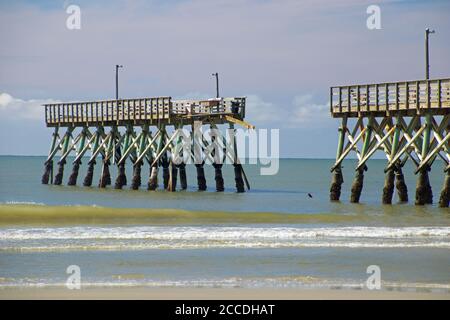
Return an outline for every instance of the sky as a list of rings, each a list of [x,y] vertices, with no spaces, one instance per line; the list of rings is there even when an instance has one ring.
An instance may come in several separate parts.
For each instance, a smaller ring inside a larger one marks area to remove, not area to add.
[[[77,101],[114,98],[115,92],[115,64],[121,64],[125,67],[120,70],[120,96],[124,98],[166,96],[176,98],[215,97],[215,81],[211,73],[219,72],[222,97],[247,96],[246,120],[259,128],[280,129],[280,157],[333,158],[336,154],[338,119],[330,118],[328,102],[329,86],[424,79],[424,31],[427,27],[437,30],[430,37],[431,78],[450,78],[450,1],[348,0],[333,1],[315,0],[176,0],[130,1],[120,0],[98,1],[10,1],[0,0],[0,155],[44,155],[48,153],[52,130],[45,127],[43,103],[57,101]],[[78,5],[81,10],[81,29],[69,30],[65,24],[69,16],[66,10],[69,5]],[[366,11],[369,5],[379,5],[381,12],[381,29],[369,30],[365,24],[370,15]]]

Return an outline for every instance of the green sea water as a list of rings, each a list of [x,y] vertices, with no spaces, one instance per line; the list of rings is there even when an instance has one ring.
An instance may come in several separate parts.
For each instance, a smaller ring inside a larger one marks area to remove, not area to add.
[[[63,285],[68,277],[66,270],[69,265],[78,265],[82,271],[82,286],[178,286],[307,287],[312,286],[364,288],[367,277],[367,266],[379,265],[384,289],[450,291],[450,211],[436,206],[414,206],[415,177],[409,164],[404,169],[410,200],[408,204],[381,205],[385,160],[369,160],[360,204],[349,204],[350,188],[354,173],[354,160],[344,161],[344,182],[341,202],[333,203],[328,200],[332,160],[281,159],[279,172],[272,176],[262,176],[258,165],[244,165],[252,189],[243,194],[235,193],[233,167],[225,165],[223,169],[226,189],[224,193],[214,192],[214,172],[210,165],[205,167],[208,191],[196,192],[195,167],[187,166],[189,190],[176,192],[145,190],[150,168],[144,167],[142,171],[143,185],[140,190],[118,190],[81,187],[86,168],[83,164],[76,187],[67,186],[67,179],[71,172],[71,164],[66,165],[64,186],[40,185],[45,157],[19,157],[1,156],[0,161],[0,287]],[[443,182],[442,163],[436,162],[430,176],[436,202]],[[98,182],[100,167],[96,165],[93,186]],[[116,176],[115,168],[111,167],[113,183]],[[131,180],[131,167],[127,167],[127,177]]]

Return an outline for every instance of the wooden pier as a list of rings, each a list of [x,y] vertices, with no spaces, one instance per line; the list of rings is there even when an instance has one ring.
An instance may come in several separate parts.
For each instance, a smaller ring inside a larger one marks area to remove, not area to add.
[[[249,183],[238,157],[235,138],[229,144],[223,136],[216,136],[209,142],[195,134],[205,125],[217,130],[219,125],[227,124],[233,133],[235,123],[250,129],[254,127],[245,121],[245,97],[223,98],[216,98],[204,100],[173,100],[169,97],[153,97],[149,98],[106,100],[98,101],[45,104],[45,118],[47,126],[54,128],[53,138],[42,179],[43,184],[52,183],[56,185],[62,184],[65,164],[69,155],[74,155],[72,172],[68,180],[68,185],[76,185],[81,161],[87,159],[88,169],[83,185],[92,186],[94,168],[98,157],[102,158],[102,169],[99,186],[103,188],[111,184],[110,165],[117,165],[118,173],[114,188],[119,189],[128,184],[125,172],[125,162],[131,160],[133,167],[132,189],[138,189],[141,185],[141,168],[145,161],[150,167],[148,186],[149,191],[158,188],[158,169],[162,166],[164,190],[176,191],[178,172],[181,189],[187,189],[186,170],[186,160],[193,160],[190,151],[183,150],[182,129],[189,128],[192,145],[200,149],[195,160],[198,189],[202,191],[207,189],[204,167],[206,159],[211,160],[215,169],[216,191],[224,191],[222,168],[225,159],[230,159],[234,167],[236,190],[240,192],[245,192],[245,184],[249,189]],[[59,152],[58,173],[53,178],[53,161]],[[59,135],[60,128],[65,128],[65,134]],[[224,150],[221,156],[215,150]],[[214,150],[208,154],[205,149]]]
[[[450,104],[450,78],[441,79],[396,82],[330,87],[330,110],[332,117],[341,119],[336,160],[331,169],[333,176],[330,192],[330,200],[335,201],[339,200],[343,181],[341,163],[351,152],[355,153],[358,159],[351,191],[351,202],[359,202],[363,186],[364,172],[368,169],[366,163],[377,150],[383,151],[387,159],[382,202],[387,205],[392,202],[394,187],[397,188],[400,203],[408,201],[407,187],[405,183],[402,168],[409,158],[415,165],[415,172],[418,176],[415,201],[416,205],[431,204],[433,200],[432,188],[427,175],[437,158],[442,159],[444,166],[444,184],[440,193],[439,206],[449,207],[450,189],[450,157],[449,150],[450,128],[449,124]],[[349,120],[355,120],[351,128]]]

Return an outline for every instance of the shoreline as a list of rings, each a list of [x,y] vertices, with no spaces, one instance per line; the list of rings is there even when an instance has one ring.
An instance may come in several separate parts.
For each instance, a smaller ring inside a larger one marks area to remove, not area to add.
[[[30,225],[41,226],[80,224],[102,224],[117,225],[146,223],[156,225],[203,224],[223,224],[232,223],[255,224],[266,224],[277,223],[281,224],[298,223],[312,224],[317,223],[342,223],[354,221],[365,221],[369,219],[367,215],[359,214],[308,213],[302,214],[274,212],[250,212],[195,210],[160,208],[124,208],[93,206],[60,206],[33,204],[0,204],[0,226],[25,226]]]
[[[450,300],[450,294],[446,293],[419,291],[421,292],[380,290],[330,289],[309,289],[287,288],[194,288],[175,288],[165,287],[161,288],[137,287],[118,287],[114,288],[108,287],[84,288],[77,290],[70,290],[66,288],[58,287],[33,288],[16,287],[12,288],[0,288],[0,300],[19,300],[23,299],[30,300],[81,300],[85,299],[112,300],[185,300],[237,300],[242,299],[253,300],[337,300],[341,299],[352,300],[426,300],[430,299],[443,300]]]

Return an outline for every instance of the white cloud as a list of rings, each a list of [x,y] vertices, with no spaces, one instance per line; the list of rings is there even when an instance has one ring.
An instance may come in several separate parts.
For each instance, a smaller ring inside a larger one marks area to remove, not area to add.
[[[24,100],[14,97],[7,93],[0,93],[0,119],[21,119],[40,120],[44,120],[44,107],[41,105],[48,103],[53,103],[60,102],[53,99],[38,99]]]
[[[13,99],[12,96],[6,93],[2,93],[1,95],[0,93],[0,106],[1,108],[5,107],[12,102]]]
[[[286,126],[290,128],[300,126],[305,127],[323,124],[331,119],[329,112],[329,106],[326,104],[321,104],[314,101],[313,95],[309,94],[295,96],[291,104],[280,106],[274,103],[263,100],[259,95],[247,95],[246,110],[246,119],[253,124],[260,125],[276,125],[280,127]]]
[[[291,116],[289,118],[289,122],[294,125],[296,124],[301,125],[310,125],[323,123],[323,121],[331,120],[330,119],[329,107],[328,104],[320,104],[313,102],[313,96],[309,94],[305,95],[295,96],[293,100],[293,108]]]
[[[246,118],[250,123],[258,125],[259,124],[265,124],[278,122],[282,117],[282,113],[286,110],[283,110],[276,105],[271,102],[265,101],[257,95],[251,94],[246,95]]]

